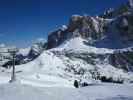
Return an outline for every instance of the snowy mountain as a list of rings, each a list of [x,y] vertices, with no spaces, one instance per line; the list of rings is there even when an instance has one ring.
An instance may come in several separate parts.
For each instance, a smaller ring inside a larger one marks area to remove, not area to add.
[[[90,46],[86,46],[84,43],[85,40],[79,37],[78,37],[70,40],[60,46],[59,47],[44,51],[38,58],[26,64],[15,67],[17,68],[17,71],[21,71],[24,73],[30,73],[34,75],[50,75],[58,77],[61,77],[65,79],[73,81],[75,79],[87,79],[92,80],[92,72],[95,72],[100,74],[100,76],[112,77],[112,78],[117,80],[118,79],[120,78],[125,80],[126,81],[130,81],[132,80],[132,76],[133,74],[129,72],[124,72],[127,71],[132,71],[132,66],[115,66],[116,62],[112,63],[113,61],[111,60],[113,60],[117,61],[117,58],[113,58],[115,54],[119,56],[120,55],[113,53],[116,52],[115,50],[103,48],[98,48]],[[121,61],[120,63],[118,59],[118,64],[119,62],[121,65]]]
[[[46,40],[42,38],[40,40],[40,38],[36,40],[31,47],[25,48],[18,48],[18,51],[16,55],[16,60],[15,64],[18,65],[26,63],[33,60],[34,59],[40,55],[45,48],[45,46]],[[2,66],[7,68],[10,67],[12,64],[12,57],[9,51],[8,50],[12,48],[12,47],[4,45],[5,44],[1,44],[0,47],[0,59],[1,57],[0,66]]]
[[[81,74],[80,73],[79,69],[82,69],[83,73],[84,71],[88,73],[89,73],[89,70],[85,69],[84,66],[88,65],[87,69],[91,68],[89,66],[93,66],[91,67],[95,69],[100,69],[99,73],[102,74],[106,72],[109,73],[114,73],[119,71],[116,70],[120,70],[124,73],[132,72],[133,70],[133,48],[132,50],[133,43],[133,33],[132,35],[133,29],[133,16],[132,7],[128,6],[130,5],[126,3],[124,7],[123,4],[120,8],[116,9],[113,9],[115,10],[113,11],[118,13],[116,14],[110,18],[111,17],[107,17],[95,16],[93,17],[85,15],[86,16],[74,15],[72,16],[69,21],[68,25],[65,25],[65,28],[61,27],[61,28],[49,34],[48,39],[47,47],[48,51],[52,52],[55,56],[59,57],[66,65],[65,66],[66,70],[69,72],[73,71],[73,74],[77,73]],[[128,9],[127,10],[123,10],[125,6],[128,7]],[[67,62],[62,58],[65,57],[68,59]],[[73,61],[75,61],[78,63],[73,63]],[[104,75],[108,77],[109,74]],[[105,72],[101,72],[104,70]],[[117,74],[113,74],[111,75],[115,75]]]
[[[116,13],[111,17],[107,17],[95,16],[93,17],[85,15],[86,16],[74,15],[69,19],[69,21],[68,25],[64,25],[60,28],[53,32],[49,34],[48,39],[47,46],[47,50],[43,52],[43,53],[40,57],[44,54],[48,52],[49,56],[53,54],[53,57],[51,61],[56,62],[57,57],[60,61],[57,64],[57,68],[63,70],[64,72],[63,73],[71,74],[71,77],[75,76],[89,78],[92,76],[91,71],[95,71],[99,73],[102,77],[103,75],[115,78],[119,78],[121,77],[126,78],[132,76],[133,68],[133,48],[132,50],[133,42],[133,33],[132,35],[133,29],[133,23],[132,25],[133,19],[133,15],[132,8],[128,3],[124,5],[123,5],[119,8],[112,10]],[[48,71],[51,67],[55,68],[56,64],[54,62],[54,65],[48,60],[52,58],[47,58],[47,61],[43,60],[43,58],[40,58],[40,61],[46,63],[44,62],[50,63],[50,65],[44,64],[44,67],[48,66]],[[129,8],[125,10],[123,10],[125,6]],[[55,55],[56,59],[53,59]],[[63,63],[63,65],[61,64],[59,63]]]

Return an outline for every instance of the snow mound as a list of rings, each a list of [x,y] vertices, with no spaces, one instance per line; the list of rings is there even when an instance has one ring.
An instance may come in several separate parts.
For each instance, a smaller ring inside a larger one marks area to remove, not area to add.
[[[62,61],[51,52],[47,51],[46,52],[44,51],[38,58],[26,64],[15,67],[18,69],[16,70],[21,70],[25,72],[34,72],[32,73],[39,71],[45,71],[45,73],[48,73],[54,71],[59,71],[57,70],[58,66],[63,66],[63,65]]]
[[[66,50],[70,50],[84,52],[86,51],[90,53],[98,53],[96,54],[102,53],[100,54],[107,53],[113,53],[114,50],[110,49],[102,48],[98,48],[91,46],[90,46],[84,43],[87,42],[88,42],[88,41],[80,37],[76,37],[78,38],[73,38],[68,41],[68,40],[57,48],[57,49],[60,48]]]
[[[23,55],[23,56],[27,56],[30,51],[30,48],[26,48],[22,49],[19,49],[19,53]]]

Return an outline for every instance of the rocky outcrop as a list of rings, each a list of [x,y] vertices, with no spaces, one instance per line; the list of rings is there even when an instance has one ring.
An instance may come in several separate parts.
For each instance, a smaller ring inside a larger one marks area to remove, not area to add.
[[[133,7],[132,6],[132,0],[130,0],[126,3],[124,3],[120,5],[121,6],[115,9],[111,8],[110,8],[104,12],[104,13],[100,15],[102,18],[113,18],[117,16],[121,16],[123,14],[130,12],[130,11]]]
[[[116,27],[121,37],[125,40],[133,41],[133,13],[131,13],[129,14],[123,15],[119,17],[114,21],[118,22],[116,23]]]
[[[119,35],[119,38],[122,43],[126,45],[128,44],[132,44],[129,42],[133,42],[133,9],[131,1],[130,1],[125,4],[123,4],[118,8],[114,9],[110,8],[110,9],[105,11],[104,14],[97,16],[93,16],[93,17],[85,15],[84,16],[76,15],[71,16],[67,25],[64,25],[65,27],[66,28],[62,27],[52,32],[48,35],[48,38],[47,49],[50,49],[58,46],[64,42],[65,41],[71,38],[78,37],[82,37],[82,38],[91,40],[89,44],[94,43],[91,41],[97,41],[102,39],[107,38],[106,40],[108,40],[108,35],[111,33]],[[126,47],[125,45],[124,47]]]
[[[117,68],[123,69],[123,70],[128,72],[132,71],[133,73],[133,49],[129,50],[131,51],[127,50],[128,51],[116,50],[113,55],[112,53],[109,57],[109,64],[110,64],[116,67]]]
[[[106,32],[107,30],[108,21],[104,19],[97,16],[97,17],[84,16],[74,15],[70,18],[69,23],[64,30],[63,27],[51,33],[50,34],[48,37],[47,49],[53,48],[58,46],[64,42],[65,40],[75,37],[79,36],[83,38],[91,38],[95,40],[98,40],[102,38]]]
[[[121,69],[126,72],[133,72],[133,48],[130,48],[130,50],[126,49],[122,50],[116,50],[112,53],[107,53],[99,54],[86,52],[82,52],[66,51],[52,51],[56,56],[60,57],[64,56],[72,60],[76,60],[76,59],[80,61],[81,60],[90,65],[95,66],[99,65],[101,66],[108,67],[108,65],[110,65],[116,68]],[[66,66],[70,67],[71,63],[69,66],[68,62]],[[83,67],[82,65],[81,67]]]
[[[50,49],[55,47],[62,43],[67,39],[69,38],[69,34],[71,37],[72,34],[68,32],[68,30],[67,29],[63,30],[61,29],[59,29],[55,31],[49,34],[51,35],[48,36],[47,49]],[[67,27],[67,26],[66,25],[66,27]]]
[[[44,39],[38,39],[38,41],[37,39],[33,45],[32,45],[30,50],[27,56],[27,57],[30,61],[34,59],[40,55],[45,49],[46,47],[45,48],[46,42],[46,40]]]

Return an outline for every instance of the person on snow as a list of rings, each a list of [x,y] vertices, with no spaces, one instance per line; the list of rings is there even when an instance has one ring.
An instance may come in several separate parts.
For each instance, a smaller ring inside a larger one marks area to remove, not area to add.
[[[74,82],[74,86],[75,88],[79,88],[79,83],[76,79]]]

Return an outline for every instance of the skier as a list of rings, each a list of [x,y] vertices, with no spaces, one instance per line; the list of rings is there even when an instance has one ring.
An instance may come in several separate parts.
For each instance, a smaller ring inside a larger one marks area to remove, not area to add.
[[[74,81],[74,86],[75,88],[79,88],[79,84],[77,80]]]

